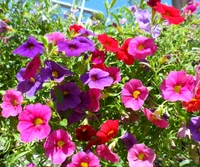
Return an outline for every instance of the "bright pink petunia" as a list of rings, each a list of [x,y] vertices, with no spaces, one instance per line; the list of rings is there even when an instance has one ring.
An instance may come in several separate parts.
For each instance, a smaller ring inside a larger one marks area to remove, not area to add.
[[[128,48],[128,53],[133,56],[133,58],[138,60],[143,59],[144,59],[148,56],[151,56],[156,52],[157,48],[157,47],[154,42],[154,39],[149,38],[142,36],[138,36],[134,38],[130,41]]]
[[[166,128],[168,126],[168,122],[164,119],[161,118],[158,112],[157,114],[155,110],[155,112],[151,112],[149,109],[145,108],[144,107],[143,111],[148,120],[157,126],[161,128]]]
[[[143,144],[134,144],[132,148],[130,149],[129,149],[127,158],[129,163],[129,166],[132,167],[152,167],[154,166],[153,163],[156,157],[156,155],[152,149],[147,147]]]
[[[104,144],[100,144],[102,145],[98,145],[96,149],[97,154],[99,157],[104,159],[113,163],[115,163],[119,161],[119,158],[117,154],[116,154],[111,150]]]
[[[65,35],[59,32],[54,32],[50,34],[47,34],[45,35],[47,38],[49,42],[50,44],[50,42],[54,42],[54,45],[57,46],[59,42],[64,41],[65,41],[66,37],[65,39]]]
[[[35,164],[34,163],[30,163],[25,166],[27,167],[35,167]]]
[[[18,119],[19,117],[19,122],[17,128],[20,132],[20,137],[23,142],[30,142],[34,140],[34,139],[38,139],[40,140],[46,138],[49,134],[51,129],[49,125],[48,124],[49,119],[50,121],[51,115],[51,110],[48,105],[43,105],[39,103],[35,104],[32,104],[28,105],[24,108],[23,112],[20,113]]]
[[[106,54],[104,53],[106,52],[97,49],[93,52],[92,53],[91,62],[94,64],[100,64],[104,63]]]
[[[52,160],[53,164],[60,164],[64,162],[66,158],[72,155],[75,149],[75,144],[71,141],[71,137],[65,130],[61,129],[57,130],[54,130],[47,138],[44,144],[44,148],[46,152],[46,156]]]
[[[113,79],[113,84],[116,83],[118,83],[121,79],[120,73],[120,69],[118,67],[110,66],[111,67],[107,67],[104,71],[108,72],[110,77],[114,78]]]
[[[160,88],[162,92],[162,96],[164,99],[172,102],[177,101],[183,101],[187,102],[191,100],[193,96],[192,90],[193,90],[195,83],[193,76],[189,75],[188,76],[184,70],[180,70],[182,71],[171,71],[169,74],[166,79],[164,79],[160,87]]]
[[[12,89],[11,90],[7,90],[3,97],[3,103],[1,104],[1,108],[3,109],[1,114],[2,114],[3,117],[8,118],[10,116],[15,116],[19,114],[22,110],[22,108],[21,104],[23,100],[23,98],[22,93],[16,90]]]
[[[88,153],[82,152],[80,152],[76,154],[72,157],[72,161],[71,163],[66,166],[68,167],[100,167],[100,162],[98,157],[91,152],[87,154]]]
[[[100,103],[99,102],[101,96],[101,92],[100,89],[89,89],[89,93],[90,101],[88,108],[89,111],[96,112],[98,111],[100,107]]]
[[[142,106],[144,103],[144,102],[148,96],[148,89],[144,86],[143,86],[141,81],[136,79],[131,79],[130,81],[125,84],[123,89],[122,90],[121,95],[122,93],[122,101],[124,104],[126,108],[130,108],[135,111],[139,110]]]

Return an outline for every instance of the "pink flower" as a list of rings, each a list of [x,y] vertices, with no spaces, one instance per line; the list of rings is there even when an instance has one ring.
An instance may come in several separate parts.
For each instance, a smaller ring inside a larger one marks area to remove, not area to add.
[[[144,86],[143,86],[141,81],[136,79],[131,79],[130,81],[125,84],[123,89],[122,90],[122,101],[124,104],[126,108],[130,108],[135,111],[139,110],[142,106],[148,95],[148,89]]]
[[[100,107],[100,103],[99,102],[101,96],[101,92],[100,89],[89,89],[89,93],[90,101],[88,108],[89,111],[96,112],[98,111]]]
[[[99,157],[104,159],[113,163],[115,163],[119,161],[118,155],[111,151],[105,144],[100,144],[102,145],[98,145],[96,149],[97,154]]]
[[[157,46],[154,43],[154,39],[149,38],[142,36],[138,36],[134,38],[130,41],[128,49],[128,53],[134,57],[134,59],[141,60],[139,59],[144,59],[148,56],[152,56],[156,51],[157,50]]]
[[[97,156],[96,156],[91,152],[88,154],[87,154],[84,152],[80,152],[76,154],[72,157],[72,162],[66,166],[69,167],[100,167],[100,162]]]
[[[128,155],[127,157],[129,164],[130,167],[152,167],[154,166],[153,163],[156,157],[156,155],[152,149],[147,147],[143,144],[134,144],[132,148],[128,151]]]
[[[49,134],[51,129],[49,125],[48,124],[49,119],[50,121],[51,115],[51,110],[48,105],[43,105],[39,103],[35,104],[32,104],[28,105],[24,108],[23,112],[20,113],[19,118],[19,122],[17,128],[20,132],[20,137],[23,142],[30,142],[34,140],[34,139],[38,139],[40,140],[46,138]]]
[[[157,126],[161,128],[166,128],[168,126],[168,122],[164,119],[161,118],[158,112],[157,114],[155,110],[155,112],[152,112],[146,108],[145,107],[143,111],[148,120]]]
[[[50,34],[47,34],[45,35],[47,38],[49,42],[54,42],[54,45],[57,46],[59,42],[66,40],[65,39],[65,35],[59,32],[54,32]]]
[[[191,100],[193,96],[193,92],[192,91],[194,87],[195,83],[193,76],[189,75],[187,75],[185,71],[181,70],[182,71],[171,71],[165,80],[164,79],[160,87],[160,88],[162,92],[162,97],[166,100],[174,102],[175,101],[183,101],[187,102]]]
[[[30,163],[25,166],[27,167],[35,167],[35,164],[34,163]]]
[[[70,136],[65,130],[61,129],[57,130],[54,130],[47,138],[44,144],[44,148],[46,152],[46,156],[52,160],[53,164],[60,164],[65,161],[66,158],[72,155],[75,149],[75,144],[71,141],[71,137]]]
[[[187,128],[185,124],[183,124],[179,129],[176,136],[179,138],[183,138],[187,136],[188,136],[190,140],[191,138],[191,134],[190,129]]]
[[[186,15],[191,15],[197,11],[197,9],[198,5],[194,4],[190,4],[188,5],[184,8],[183,13],[186,13]]]
[[[1,104],[1,108],[3,109],[1,114],[2,114],[3,117],[8,118],[10,116],[15,116],[19,114],[22,110],[21,102],[23,101],[23,97],[21,92],[17,91],[18,90],[10,89],[12,90],[7,90],[3,97],[3,103]]]
[[[94,52],[92,52],[91,62],[94,64],[101,64],[105,61],[105,57],[106,55],[104,51],[101,51],[96,49]]]
[[[121,79],[120,73],[120,69],[117,67],[112,66],[105,69],[107,70],[104,71],[108,72],[110,77],[112,77],[113,81],[113,85],[114,83],[118,83]]]

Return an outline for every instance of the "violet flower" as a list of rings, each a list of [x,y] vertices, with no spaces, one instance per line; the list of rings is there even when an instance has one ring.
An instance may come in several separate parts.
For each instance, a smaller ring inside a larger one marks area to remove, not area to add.
[[[195,116],[197,117],[192,117],[188,126],[188,128],[190,131],[192,135],[192,139],[196,141],[196,142],[200,142],[200,116]]]
[[[133,145],[138,143],[134,136],[131,134],[131,133],[127,132],[122,136],[120,138],[123,142],[125,145],[128,151],[131,147],[132,148]]]
[[[88,52],[89,51],[94,52],[95,50],[95,46],[94,42],[87,38],[83,36],[78,36],[74,38],[76,40],[85,45],[85,49],[86,47]]]
[[[13,29],[4,22],[1,20],[0,21],[0,33],[7,32],[8,31],[12,31]]]
[[[80,113],[84,113],[85,111],[86,109],[87,111],[90,102],[90,98],[88,93],[82,92],[81,92],[79,96],[81,101],[74,110],[75,111]]]
[[[84,28],[82,28],[79,30],[79,34],[86,37],[91,36],[97,36],[97,35],[90,31]]]

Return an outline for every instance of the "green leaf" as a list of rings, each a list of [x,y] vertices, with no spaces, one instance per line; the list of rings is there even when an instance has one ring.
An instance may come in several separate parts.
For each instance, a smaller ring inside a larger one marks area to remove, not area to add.
[[[60,125],[66,127],[68,123],[67,119],[62,119],[64,120],[60,121]]]
[[[46,37],[42,36],[40,36],[40,38],[42,42],[43,43],[45,48],[49,47],[48,46],[48,39]]]
[[[109,8],[108,2],[107,1],[105,2],[104,3],[106,10],[107,15],[108,14]]]
[[[115,4],[117,0],[112,0],[109,8],[112,8]]]
[[[17,154],[13,154],[13,158],[10,160],[10,164],[12,164],[13,163],[21,157],[25,155],[30,152],[32,151],[30,149],[29,151],[25,151],[20,153],[16,155]]]
[[[111,17],[114,17],[117,22],[118,26],[120,24],[119,21],[118,17],[113,13],[109,13],[113,16]]]
[[[57,101],[59,102],[57,103],[63,103],[63,94],[61,90],[56,87],[54,89],[54,93]]]

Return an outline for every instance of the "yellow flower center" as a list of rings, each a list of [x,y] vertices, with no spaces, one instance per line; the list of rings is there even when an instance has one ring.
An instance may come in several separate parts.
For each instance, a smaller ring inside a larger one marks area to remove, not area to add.
[[[82,132],[84,132],[88,129],[84,128],[83,127]]]
[[[70,93],[67,91],[63,91],[63,95],[68,95]]]
[[[157,116],[154,114],[151,115],[152,120],[159,120],[158,116]]]
[[[34,125],[36,126],[42,124],[43,124],[43,120],[39,118],[36,118],[34,121]]]
[[[114,132],[114,130],[112,130],[108,132],[108,136],[112,135]]]
[[[138,45],[138,50],[141,50],[145,47],[141,44]]]
[[[140,92],[136,90],[136,91],[133,92],[133,96],[136,100],[140,94]]]
[[[176,85],[174,88],[174,90],[176,93],[180,93],[180,91],[182,87],[180,85]]]
[[[57,142],[57,146],[60,148],[62,148],[65,143],[65,142],[61,140]]]
[[[59,76],[57,71],[54,71],[53,70],[52,75],[54,78],[58,78],[58,76]]]
[[[88,167],[88,163],[86,162],[81,162],[81,167]]]
[[[32,77],[28,80],[32,83],[35,83],[35,79]]]
[[[141,152],[138,156],[138,159],[143,160],[144,156],[143,152],[142,154]]]
[[[17,100],[13,100],[12,104],[13,106],[17,106],[18,105],[18,101]]]

